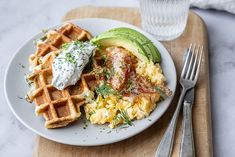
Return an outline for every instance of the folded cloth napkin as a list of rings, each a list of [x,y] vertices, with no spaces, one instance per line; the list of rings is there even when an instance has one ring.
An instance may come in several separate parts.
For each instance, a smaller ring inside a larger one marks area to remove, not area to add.
[[[211,8],[219,10],[222,10],[235,14],[235,0],[191,0],[191,6],[194,6],[200,8],[206,9]]]

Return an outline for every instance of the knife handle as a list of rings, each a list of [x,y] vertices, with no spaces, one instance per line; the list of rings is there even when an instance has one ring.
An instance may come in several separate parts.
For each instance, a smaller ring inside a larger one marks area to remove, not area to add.
[[[172,118],[169,125],[168,124],[167,130],[166,130],[160,143],[156,152],[155,157],[171,157],[173,145],[175,133],[177,122],[180,111],[182,107],[182,104],[186,91],[183,87],[177,106],[176,109]]]
[[[183,127],[182,138],[180,152],[180,157],[195,157],[194,141],[193,137],[192,120],[192,104],[185,102],[184,101],[183,108]]]

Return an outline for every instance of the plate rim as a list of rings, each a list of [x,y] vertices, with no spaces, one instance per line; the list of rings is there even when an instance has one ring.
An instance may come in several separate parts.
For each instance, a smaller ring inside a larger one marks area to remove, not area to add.
[[[47,139],[63,144],[78,146],[94,146],[105,145],[114,143],[128,139],[142,132],[147,129],[151,126],[153,125],[164,115],[171,104],[175,95],[177,83],[177,75],[175,65],[173,60],[169,52],[161,42],[154,38],[154,36],[148,33],[144,30],[132,24],[123,21],[110,19],[106,18],[82,18],[78,19],[75,19],[58,23],[59,24],[48,26],[50,27],[46,27],[46,29],[50,29],[57,28],[68,22],[75,23],[79,21],[86,20],[102,20],[100,21],[107,20],[112,22],[121,23],[133,27],[138,31],[142,33],[143,32],[149,35],[150,36],[162,46],[170,57],[173,67],[172,72],[173,70],[175,78],[174,85],[173,93],[172,95],[169,99],[169,103],[165,109],[160,115],[159,113],[159,118],[155,120],[146,127],[144,127],[140,129],[137,130],[140,130],[128,136],[122,136],[119,138],[115,140],[113,139],[108,142],[101,142],[97,144],[86,144],[85,142],[80,144],[72,143],[67,142],[60,139],[56,139],[44,133],[42,133],[36,129],[35,129],[29,125],[18,115],[10,102],[9,97],[9,95],[7,91],[7,78],[9,71],[11,65],[16,56],[23,47],[33,39],[40,34],[42,33],[40,32],[36,33],[33,35],[19,46],[15,51],[10,59],[4,74],[4,95],[8,105],[10,109],[16,118],[26,127],[38,135]]]

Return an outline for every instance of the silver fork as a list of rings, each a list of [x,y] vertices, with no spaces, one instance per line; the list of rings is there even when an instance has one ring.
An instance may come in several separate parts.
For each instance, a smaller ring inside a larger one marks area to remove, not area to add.
[[[196,44],[190,44],[184,65],[181,73],[180,82],[182,89],[180,97],[178,102],[177,107],[172,118],[168,127],[160,143],[156,152],[155,157],[170,157],[172,152],[172,148],[174,139],[175,131],[178,117],[182,104],[185,94],[188,90],[194,87],[197,81],[201,62],[203,50],[203,46],[196,46]]]

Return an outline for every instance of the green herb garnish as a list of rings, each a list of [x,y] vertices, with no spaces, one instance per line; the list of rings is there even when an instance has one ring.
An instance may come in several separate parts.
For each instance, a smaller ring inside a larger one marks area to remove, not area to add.
[[[45,35],[41,37],[40,38],[41,41],[45,41],[47,38],[47,36]]]
[[[82,44],[82,42],[78,40],[74,42],[74,45],[79,46],[83,45]]]
[[[90,115],[95,114],[95,111],[92,111],[89,113]]]
[[[25,99],[19,96],[17,96],[17,98],[23,100],[21,99]]]
[[[108,69],[104,68],[103,72],[106,78],[109,79],[110,79],[111,75],[110,77],[111,74]]]
[[[61,48],[64,50],[69,49],[67,48],[71,45],[69,43],[65,43],[61,45]]]
[[[99,51],[102,47],[101,44],[95,43],[92,42],[93,45],[96,46],[96,47]]]
[[[49,31],[47,29],[43,29],[42,32],[44,35],[41,37],[40,38],[41,41],[45,41],[47,39],[47,35],[45,34]]]
[[[91,115],[95,114],[97,112],[94,111],[92,111],[88,113],[89,115],[88,119],[90,119]]]
[[[25,67],[23,64],[19,63],[19,66],[24,69]]]
[[[102,84],[95,89],[97,94],[99,94],[103,96],[104,97],[106,97],[110,94],[115,94],[118,92],[115,90],[110,86],[106,83],[104,83]]]
[[[86,129],[88,126],[87,121],[84,121],[83,124],[84,124],[83,129]]]
[[[65,60],[68,62],[75,64],[76,64],[76,61],[74,57],[71,53],[68,53],[64,56],[66,56]]]
[[[133,88],[132,83],[133,82],[129,79],[128,78],[127,85],[127,91],[131,92],[132,88]]]
[[[121,126],[121,129],[125,129],[129,127],[128,125],[125,125]]]
[[[128,124],[128,125],[132,126],[132,123],[126,111],[121,110],[120,113],[125,122],[124,124]]]
[[[107,57],[103,55],[101,59],[102,59],[102,66],[105,66],[107,61]]]
[[[160,87],[157,87],[155,88],[156,90],[160,95],[163,100],[167,98],[168,97]]]
[[[115,116],[114,121],[114,126],[115,126],[119,123],[122,118],[122,115],[119,113]]]

